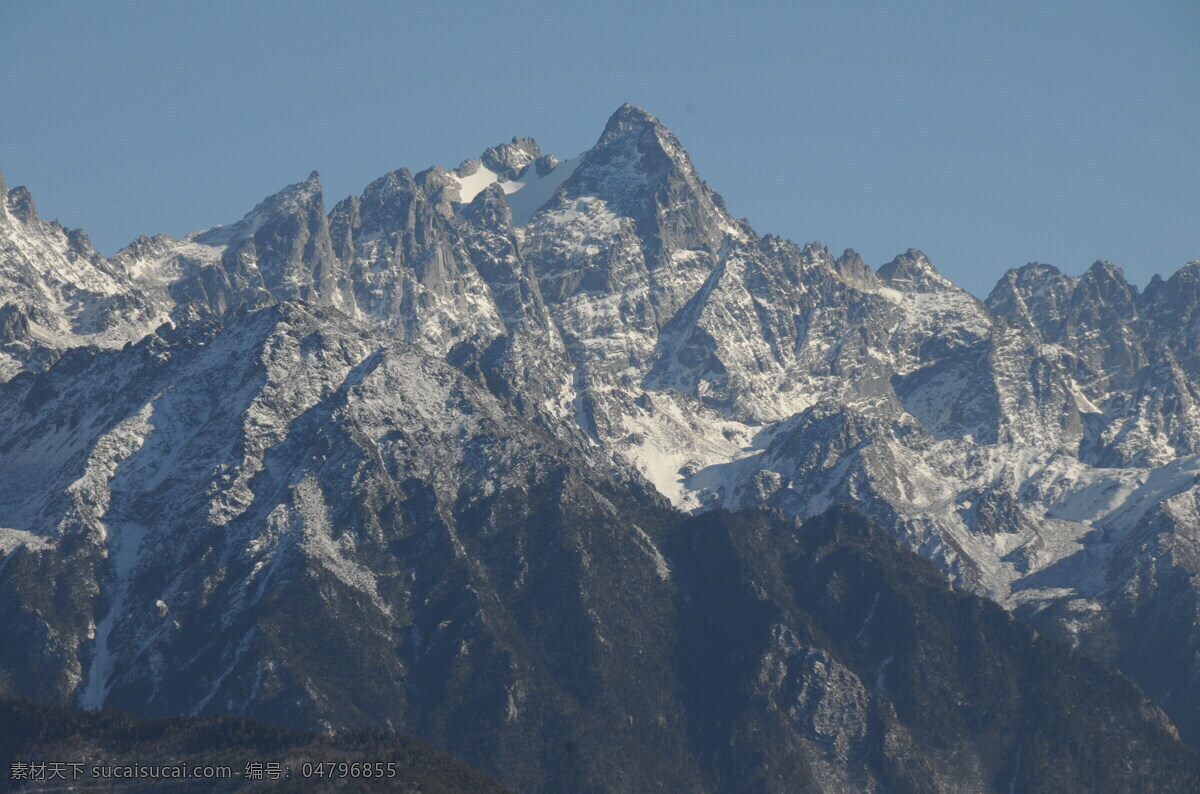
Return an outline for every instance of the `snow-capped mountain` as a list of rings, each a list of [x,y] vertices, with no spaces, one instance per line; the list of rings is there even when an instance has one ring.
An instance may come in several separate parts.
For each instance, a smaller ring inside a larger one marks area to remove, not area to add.
[[[759,235],[698,176],[679,140],[652,115],[628,105],[615,112],[593,148],[562,161],[520,137],[454,169],[394,170],[327,209],[317,174],[281,190],[234,223],[174,238],[142,237],[107,261],[78,233],[38,220],[27,191],[8,190],[0,220],[0,474],[0,583],[6,635],[24,638],[0,653],[4,688],[91,708],[113,704],[157,715],[230,711],[308,726],[390,725],[441,743],[524,790],[675,788],[733,790],[731,746],[763,759],[747,790],[789,790],[771,775],[807,775],[831,791],[919,785],[977,791],[1021,776],[1018,728],[1001,740],[942,746],[887,680],[897,673],[930,698],[964,698],[984,685],[964,671],[924,690],[915,671],[946,638],[917,629],[920,610],[893,612],[916,638],[907,645],[871,618],[909,587],[840,569],[823,597],[794,577],[825,564],[803,529],[857,521],[817,517],[848,503],[904,547],[932,561],[946,582],[1001,605],[1042,632],[1126,673],[1156,699],[1190,743],[1200,742],[1200,683],[1196,543],[1200,541],[1200,261],[1140,291],[1105,261],[1075,279],[1038,263],[1007,272],[984,302],[955,286],[914,248],[874,271],[856,254]],[[679,649],[703,655],[704,612],[722,615],[721,598],[775,615],[749,624],[722,681],[697,671]],[[989,612],[971,635],[988,649],[1003,636],[1068,679],[1090,663],[1041,648],[1025,629]],[[927,576],[837,531],[835,543],[868,570]],[[728,569],[695,549],[710,520],[714,554],[737,557]],[[701,692],[725,685],[740,698],[704,711]],[[627,755],[626,771],[605,783],[613,752]],[[744,525],[726,512],[774,509]],[[1133,704],[1118,676],[1096,679]],[[960,595],[928,596],[940,611]]]
[[[39,367],[64,349],[84,345],[114,347],[142,338],[165,320],[170,307],[163,294],[141,292],[120,265],[106,260],[93,249],[85,232],[40,219],[30,192],[22,186],[10,190],[0,176],[0,372],[0,377],[6,380],[26,367]]]

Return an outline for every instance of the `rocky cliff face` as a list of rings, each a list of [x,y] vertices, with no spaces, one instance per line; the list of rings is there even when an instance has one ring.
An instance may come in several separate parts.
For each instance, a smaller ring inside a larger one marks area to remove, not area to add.
[[[755,234],[699,177],[676,137],[648,112],[622,106],[589,151],[561,161],[520,137],[452,170],[392,171],[327,211],[316,174],[265,200],[238,222],[174,239],[145,236],[106,261],[79,234],[39,220],[24,189],[8,190],[0,218],[0,427],[0,595],[9,642],[0,653],[3,688],[89,708],[112,704],[155,715],[233,711],[306,727],[393,726],[443,744],[523,790],[683,788],[773,790],[800,779],[830,789],[985,790],[1050,775],[1053,742],[1137,742],[1150,755],[1124,755],[1126,775],[1170,756],[1168,787],[1188,778],[1166,720],[1111,674],[1030,634],[996,610],[923,584],[922,611],[889,612],[889,639],[873,639],[872,616],[931,574],[998,604],[1066,646],[1121,669],[1155,697],[1190,741],[1200,741],[1195,546],[1200,433],[1196,262],[1139,292],[1108,262],[1075,279],[1039,263],[1008,272],[984,302],[955,287],[916,249],[873,271],[856,255]],[[999,733],[986,734],[983,716],[927,714],[920,703],[986,701],[983,662],[922,674],[942,653],[994,661],[1004,698],[987,707]],[[1062,715],[1087,700],[1080,676],[1110,694],[1101,737]],[[934,568],[838,535],[822,547],[831,522],[926,557]],[[1025,680],[1039,668],[1070,693],[1036,711],[1049,692]],[[1054,780],[1084,781],[1101,762],[1080,754]],[[1028,733],[1040,718],[1062,720],[1062,735]],[[835,571],[820,567],[832,548],[851,562]],[[855,568],[890,570],[886,588]],[[817,519],[847,503],[862,516]],[[771,513],[728,520],[723,510]]]
[[[22,186],[10,190],[0,177],[0,373],[5,380],[23,369],[41,367],[64,349],[85,345],[112,347],[141,338],[166,319],[170,304],[165,294],[140,291],[119,265],[106,260],[92,248],[86,233],[40,219],[30,192]]]

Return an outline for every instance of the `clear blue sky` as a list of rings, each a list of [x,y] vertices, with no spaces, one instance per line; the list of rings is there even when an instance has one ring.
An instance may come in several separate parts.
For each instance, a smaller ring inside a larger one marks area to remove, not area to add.
[[[705,178],[756,230],[858,250],[875,267],[909,246],[921,248],[945,274],[976,293],[986,293],[1005,269],[1038,259],[1078,274],[1097,258],[1113,259],[1136,284],[1200,257],[1200,7],[1196,0],[810,3],[514,2],[81,2],[0,1],[0,168],[11,186],[28,184],[44,216],[84,228],[101,251],[110,254],[140,233],[180,233],[237,219],[266,195],[319,169],[329,205],[393,167],[453,166],[514,134],[534,136],[547,151],[570,157],[594,143],[611,111],[627,100],[653,112],[676,132]]]

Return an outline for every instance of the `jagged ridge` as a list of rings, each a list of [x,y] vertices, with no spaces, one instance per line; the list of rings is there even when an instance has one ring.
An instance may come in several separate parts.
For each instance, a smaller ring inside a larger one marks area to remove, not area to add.
[[[41,390],[74,390],[86,357],[57,358],[80,344],[124,345],[170,317],[188,343],[177,351],[169,325],[137,346],[141,356],[191,356],[201,327],[238,328],[280,301],[300,301],[322,318],[298,322],[319,338],[271,337],[301,368],[249,347],[197,374],[201,407],[227,387],[219,372],[241,356],[253,356],[285,393],[333,394],[374,345],[406,344],[455,370],[504,417],[494,437],[542,434],[555,451],[622,482],[647,482],[683,510],[771,506],[802,518],[851,502],[903,544],[936,562],[947,577],[1008,607],[1043,630],[1123,668],[1165,704],[1188,738],[1200,736],[1193,633],[1178,652],[1170,638],[1195,623],[1196,452],[1200,434],[1197,304],[1200,262],[1138,291],[1109,263],[1098,263],[1077,279],[1037,263],[1007,273],[983,303],[951,284],[915,249],[872,272],[852,250],[836,258],[817,242],[803,247],[753,231],[699,178],[679,142],[653,115],[627,105],[615,112],[594,148],[561,163],[530,139],[514,139],[453,170],[392,171],[327,212],[316,174],[266,200],[236,223],[175,239],[142,238],[108,261],[94,254],[81,236],[38,221],[27,191],[8,191],[0,228],[5,247],[0,334],[13,397],[5,466],[20,488],[2,504],[3,549],[33,556],[63,554],[64,506],[95,543],[109,483],[140,442],[191,449],[192,439],[165,439],[196,407],[183,402],[159,422],[158,374],[129,397],[123,373],[106,388],[130,401],[112,417],[86,420],[104,433],[73,433],[54,458],[37,452],[63,420],[40,415]],[[197,476],[222,497],[202,510],[231,522],[252,506],[248,527],[298,527],[287,511],[276,518],[259,473],[301,413],[261,417],[249,396],[225,409],[222,430],[198,426],[193,438],[225,438],[230,450],[196,458]],[[73,643],[46,642],[64,677],[25,683],[60,698],[82,692],[90,705],[106,702],[112,689],[87,683],[83,660],[103,658],[122,616],[100,626],[122,600],[121,540],[87,578],[103,598],[81,591],[71,596],[81,615],[96,614],[97,635],[79,623]],[[458,474],[467,492],[490,487],[473,457]],[[353,566],[360,552],[342,550],[335,568],[358,582]],[[87,367],[133,368],[129,358],[101,358]],[[318,492],[284,477],[302,503]],[[180,464],[165,453],[153,459],[169,473]],[[333,346],[317,328],[339,328]],[[1176,659],[1165,676],[1155,657]],[[424,451],[404,466],[428,466]]]

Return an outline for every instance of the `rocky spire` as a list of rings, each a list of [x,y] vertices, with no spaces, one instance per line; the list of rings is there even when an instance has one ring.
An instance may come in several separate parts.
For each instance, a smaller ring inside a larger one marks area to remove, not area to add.
[[[283,299],[303,298],[320,304],[343,305],[347,300],[340,290],[340,264],[333,250],[318,171],[313,170],[306,180],[288,186],[261,202],[239,222],[226,227],[218,227],[195,237],[198,242],[209,245],[229,245],[252,239],[256,253],[256,262],[266,288],[275,297]]]
[[[8,208],[11,214],[23,223],[36,222],[39,218],[32,194],[25,186],[17,186],[7,193]]]
[[[847,283],[860,288],[868,289],[878,283],[878,277],[864,262],[861,256],[854,249],[847,248],[840,257],[835,260],[835,268],[839,274]]]

